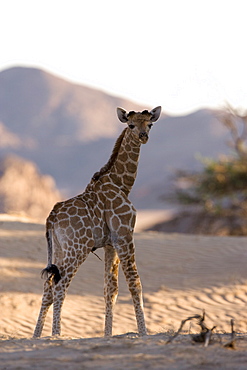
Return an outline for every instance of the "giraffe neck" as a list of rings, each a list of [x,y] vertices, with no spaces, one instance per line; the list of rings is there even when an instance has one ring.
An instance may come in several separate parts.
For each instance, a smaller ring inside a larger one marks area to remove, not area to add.
[[[137,174],[137,170],[140,152],[141,143],[133,137],[132,132],[127,127],[122,141],[115,161],[110,170],[106,175],[108,181],[112,182],[128,195],[132,188]]]

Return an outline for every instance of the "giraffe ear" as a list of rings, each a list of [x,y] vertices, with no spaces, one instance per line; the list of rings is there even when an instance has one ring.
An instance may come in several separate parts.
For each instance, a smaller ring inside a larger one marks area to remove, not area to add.
[[[150,111],[150,114],[152,115],[151,119],[151,122],[154,122],[158,120],[161,112],[161,106],[159,106],[155,108]]]
[[[117,110],[117,114],[120,121],[124,123],[128,122],[127,113],[124,109],[118,107]]]

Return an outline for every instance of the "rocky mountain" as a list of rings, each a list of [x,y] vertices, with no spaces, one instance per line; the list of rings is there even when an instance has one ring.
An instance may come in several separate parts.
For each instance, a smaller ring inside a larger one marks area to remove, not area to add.
[[[54,179],[50,176],[41,175],[34,163],[31,162],[12,155],[13,156],[8,156],[0,162],[0,213],[5,213],[24,214],[36,219],[40,219],[45,220],[54,204],[62,198],[55,186]]]
[[[124,126],[118,120],[116,116],[116,107],[120,106],[128,110],[141,110],[150,107],[141,107],[134,103],[85,86],[74,84],[38,69],[16,67],[0,72],[0,157],[13,153],[36,163],[41,172],[53,176],[59,189],[62,193],[63,197],[72,196],[82,191],[94,173],[106,163],[110,155],[115,141]],[[164,115],[153,127],[148,144],[142,147],[138,176],[132,193],[131,198],[137,208],[163,208],[164,204],[159,198],[170,184],[170,178],[176,169],[191,169],[200,167],[200,163],[195,158],[195,153],[213,157],[228,151],[226,143],[228,134],[217,118],[217,113],[205,109],[183,117],[171,117]]]

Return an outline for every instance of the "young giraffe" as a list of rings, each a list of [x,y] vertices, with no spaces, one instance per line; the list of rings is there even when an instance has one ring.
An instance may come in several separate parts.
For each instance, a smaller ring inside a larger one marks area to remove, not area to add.
[[[146,335],[146,328],[143,310],[142,289],[135,261],[135,249],[133,239],[133,233],[136,216],[136,211],[129,199],[128,195],[135,181],[141,144],[145,144],[148,140],[148,135],[153,122],[157,121],[161,112],[161,107],[157,107],[150,111],[136,112],[132,111],[128,113],[121,108],[117,108],[117,114],[120,121],[128,125],[116,141],[112,154],[108,162],[100,171],[96,172],[83,193],[71,199],[56,204],[46,221],[46,235],[48,246],[48,266],[41,272],[48,277],[44,284],[44,290],[40,312],[34,333],[34,337],[40,337],[49,307],[53,304],[53,318],[52,335],[60,335],[61,309],[69,286],[80,265],[85,261],[89,253],[104,246],[105,256],[105,279],[104,286],[105,308],[105,336],[112,336],[113,307],[116,301],[118,290],[118,270],[120,262],[126,278],[133,301],[139,334]]]

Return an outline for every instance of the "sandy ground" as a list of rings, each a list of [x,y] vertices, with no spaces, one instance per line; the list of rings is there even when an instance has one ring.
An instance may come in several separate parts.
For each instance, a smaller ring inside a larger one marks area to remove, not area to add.
[[[145,313],[149,335],[140,339],[136,334],[136,324],[130,296],[123,274],[120,272],[120,289],[114,317],[113,338],[103,339],[104,306],[103,293],[103,275],[104,263],[93,255],[82,265],[72,283],[64,305],[62,319],[62,336],[58,338],[50,338],[52,309],[50,310],[41,339],[31,339],[40,306],[43,284],[40,278],[40,271],[46,264],[46,244],[44,236],[44,225],[30,222],[26,219],[0,216],[0,369],[38,369],[48,365],[50,369],[196,369],[247,369],[247,237],[221,237],[143,232],[140,217],[135,237],[137,263],[143,286]],[[206,322],[209,327],[217,325],[213,343],[205,349],[202,344],[193,344],[188,331],[195,332],[199,330],[196,323],[185,325],[184,330],[171,344],[165,344],[168,337],[178,329],[181,321],[189,316],[201,313],[204,308],[206,312]],[[235,318],[235,329],[237,333],[236,350],[225,349],[222,344],[229,340],[230,318]],[[147,225],[147,216],[145,214],[143,226]],[[103,258],[103,250],[97,253]]]

